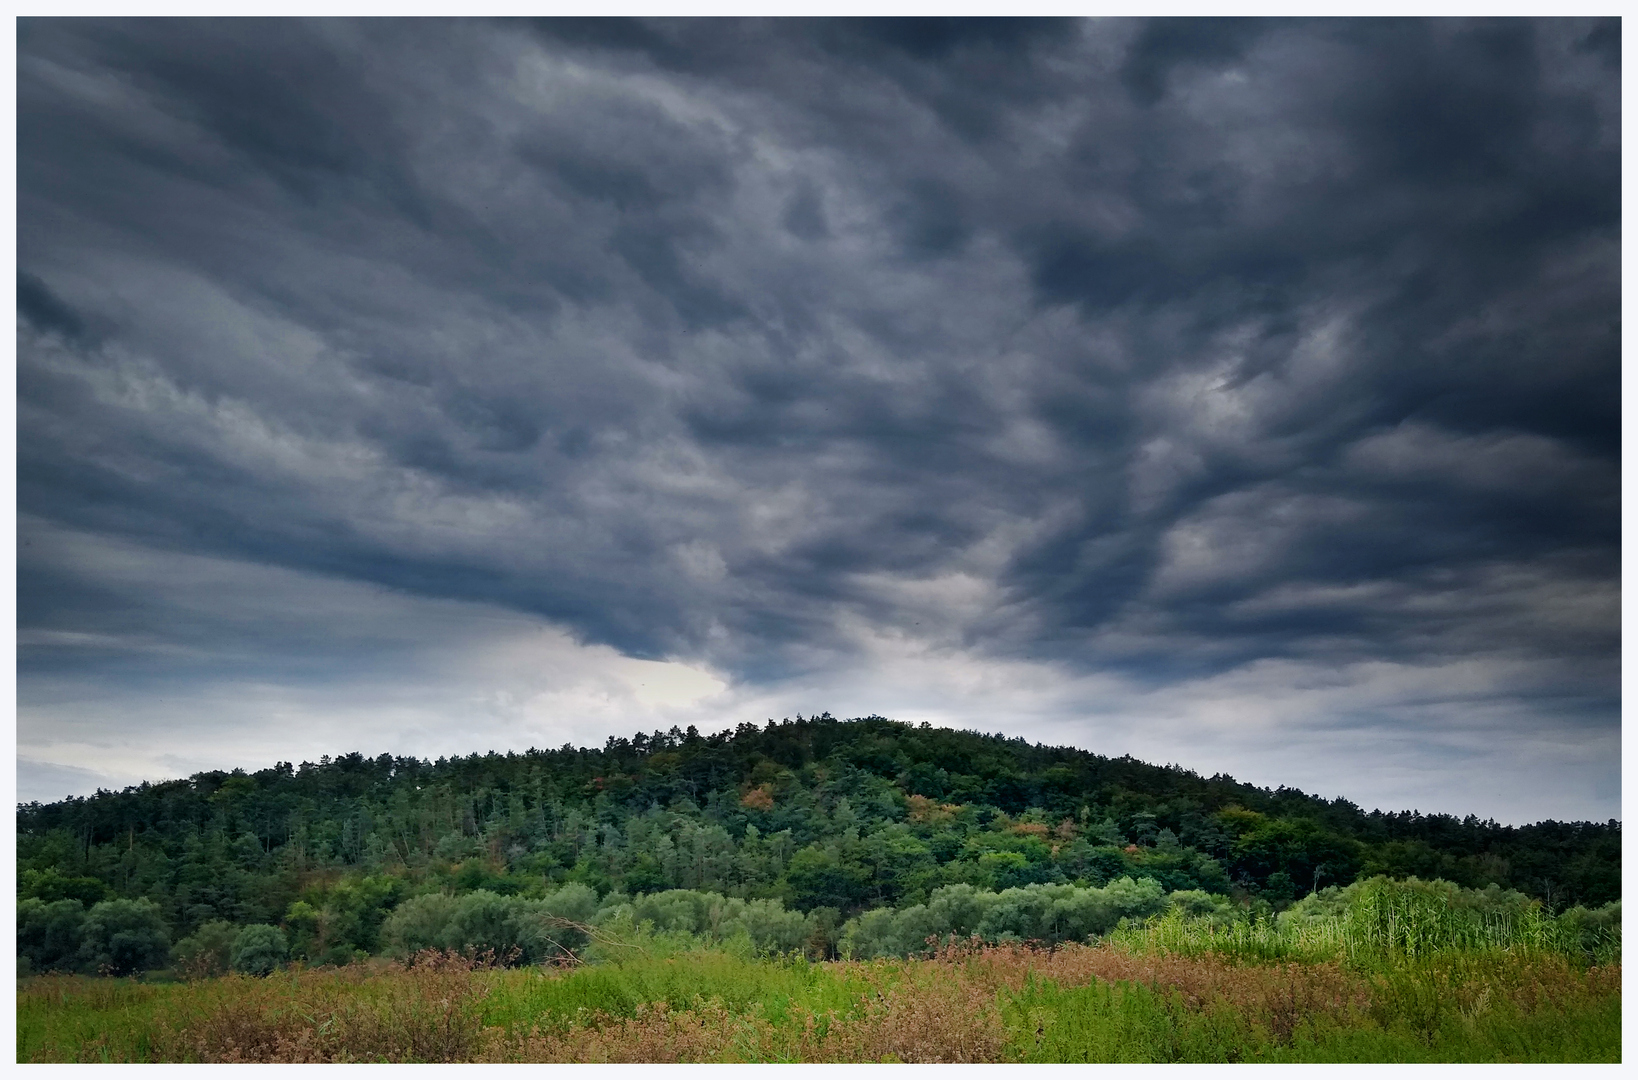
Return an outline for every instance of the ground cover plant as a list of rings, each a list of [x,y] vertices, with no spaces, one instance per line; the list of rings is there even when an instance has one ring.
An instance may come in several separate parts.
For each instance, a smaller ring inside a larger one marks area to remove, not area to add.
[[[51,974],[27,980],[18,994],[18,1056],[20,1061],[942,1061],[1615,1061],[1620,1056],[1619,921],[1543,914],[1538,904],[1446,885],[1378,879],[1310,897],[1280,918],[1246,921],[1183,895],[1089,943],[1044,944],[950,934],[900,956],[822,960],[756,946],[742,928],[722,936],[633,918],[631,907],[581,929],[583,944],[545,966],[516,964],[517,956],[431,949],[332,968],[287,967],[265,978],[236,973],[165,984]]]

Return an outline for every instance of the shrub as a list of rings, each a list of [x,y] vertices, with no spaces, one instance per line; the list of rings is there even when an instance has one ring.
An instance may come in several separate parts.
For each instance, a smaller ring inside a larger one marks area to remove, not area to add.
[[[1229,897],[1200,890],[1179,890],[1169,894],[1167,898],[1167,913],[1174,912],[1193,921],[1216,927],[1224,928],[1244,922],[1247,916]]]
[[[428,948],[478,955],[491,951],[500,962],[540,962],[564,958],[565,950],[577,953],[587,942],[587,935],[571,924],[588,925],[599,918],[596,892],[581,883],[571,883],[537,901],[480,890],[457,897],[429,893],[403,902],[383,923],[381,935],[391,954],[406,958]]]
[[[518,918],[523,904],[519,900],[484,890],[478,890],[458,898],[442,933],[439,944],[446,950],[471,952],[477,954],[488,952],[502,958],[526,952],[524,936]]]
[[[232,949],[238,930],[232,923],[224,920],[216,920],[203,924],[191,935],[178,942],[173,949],[174,962],[181,972],[191,978],[211,977],[224,974],[230,969]]]
[[[813,920],[799,912],[786,910],[778,900],[751,900],[746,903],[737,923],[748,936],[755,950],[760,953],[792,953],[802,951],[813,932]]]
[[[1566,911],[1560,918],[1567,940],[1596,962],[1607,963],[1619,963],[1621,943],[1621,901],[1617,900],[1595,909],[1577,906]]]
[[[33,897],[19,901],[17,908],[17,953],[20,960],[27,960],[32,971],[71,970],[80,962],[79,952],[82,942],[82,930],[86,915],[84,907],[79,900],[66,899],[48,903]]]
[[[233,971],[254,976],[267,976],[277,969],[288,957],[288,943],[284,932],[277,927],[265,924],[253,924],[245,927],[234,937],[231,948],[230,962]]]
[[[575,882],[567,884],[554,893],[549,894],[541,901],[543,910],[554,916],[588,924],[594,919],[598,909],[597,893],[587,885]]]
[[[842,929],[845,949],[857,959],[925,954],[930,938],[945,941],[976,936],[987,942],[1040,940],[1046,942],[1079,941],[1111,931],[1122,918],[1146,918],[1166,907],[1167,896],[1155,880],[1122,878],[1102,888],[1083,888],[1066,884],[1033,884],[992,893],[966,884],[948,885],[934,891],[927,904],[900,909],[879,909],[861,914]]]
[[[91,908],[84,921],[79,956],[89,968],[117,975],[134,974],[166,965],[170,952],[169,933],[158,906],[154,901],[143,898],[133,900],[123,899],[100,902]]]
[[[400,904],[387,918],[382,927],[382,936],[390,951],[399,957],[408,957],[426,949],[442,947],[444,931],[457,905],[455,897],[439,893],[432,893],[414,897]]]

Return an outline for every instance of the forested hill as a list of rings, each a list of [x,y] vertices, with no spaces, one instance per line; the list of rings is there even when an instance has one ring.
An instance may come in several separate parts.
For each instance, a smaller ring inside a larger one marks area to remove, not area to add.
[[[672,888],[707,889],[732,896],[777,898],[803,911],[832,907],[840,917],[870,907],[919,902],[940,885],[963,882],[990,889],[1057,880],[1095,886],[1123,876],[1154,878],[1167,889],[1199,889],[1278,909],[1316,888],[1381,873],[1518,889],[1557,909],[1619,898],[1620,823],[1556,823],[1511,827],[1471,817],[1373,812],[1286,788],[1266,790],[1215,776],[1008,738],[867,718],[840,722],[827,714],[705,735],[690,729],[610,740],[603,746],[427,760],[354,754],[253,772],[217,772],[18,809],[19,894],[46,902],[147,896],[158,903],[175,936],[221,918],[236,924],[284,922],[339,889],[370,889],[378,907],[426,891],[526,894],[567,880],[629,895]]]

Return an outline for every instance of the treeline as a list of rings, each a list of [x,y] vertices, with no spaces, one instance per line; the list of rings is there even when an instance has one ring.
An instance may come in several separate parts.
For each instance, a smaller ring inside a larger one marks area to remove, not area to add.
[[[602,747],[424,760],[355,754],[257,771],[214,772],[18,810],[19,898],[63,924],[150,912],[171,943],[192,939],[209,927],[219,953],[226,928],[277,928],[287,955],[316,963],[341,962],[391,947],[382,934],[399,910],[424,911],[471,894],[542,903],[574,884],[599,901],[690,890],[830,924],[825,934],[873,909],[915,909],[957,885],[985,895],[1045,886],[1101,891],[1122,879],[1149,880],[1164,895],[1199,892],[1245,911],[1286,909],[1300,896],[1370,876],[1439,878],[1467,887],[1513,889],[1555,911],[1604,905],[1620,897],[1620,824],[1546,822],[1521,828],[1439,815],[1368,813],[1349,803],[1068,748],[870,718],[843,722],[826,715],[703,735],[691,728],[610,740]]]
[[[1403,957],[1450,949],[1529,948],[1550,950],[1594,962],[1620,962],[1620,902],[1550,915],[1539,902],[1509,889],[1466,890],[1447,882],[1375,878],[1310,894],[1277,916],[1198,890],[1165,891],[1155,880],[1122,878],[1101,887],[1038,883],[993,892],[962,884],[940,886],[923,904],[869,909],[841,923],[836,909],[790,910],[777,899],[746,899],[690,889],[629,896],[616,891],[601,897],[585,884],[571,883],[537,897],[503,895],[481,889],[463,894],[425,893],[405,899],[380,921],[378,947],[384,955],[404,960],[430,949],[486,957],[505,966],[615,959],[659,942],[668,951],[726,946],[748,954],[868,959],[928,956],[949,945],[1087,942],[1113,934],[1140,948],[1158,946],[1174,952],[1220,951],[1260,960]],[[30,897],[18,909],[19,960],[22,971],[75,970],[127,975],[171,964],[192,978],[227,973],[268,974],[290,961],[313,959],[313,913],[294,914],[285,927],[210,921],[171,948],[156,905],[146,900],[101,901],[86,915],[76,901],[44,902]]]

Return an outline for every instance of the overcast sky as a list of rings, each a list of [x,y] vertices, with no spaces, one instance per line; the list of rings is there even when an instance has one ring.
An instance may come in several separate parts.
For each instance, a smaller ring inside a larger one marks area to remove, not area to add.
[[[692,723],[704,730],[824,710],[995,731],[1396,808],[1532,820],[1619,816],[1620,61],[1616,21],[201,22],[22,19],[18,28],[18,762],[20,799],[355,750],[425,756],[558,745]]]

